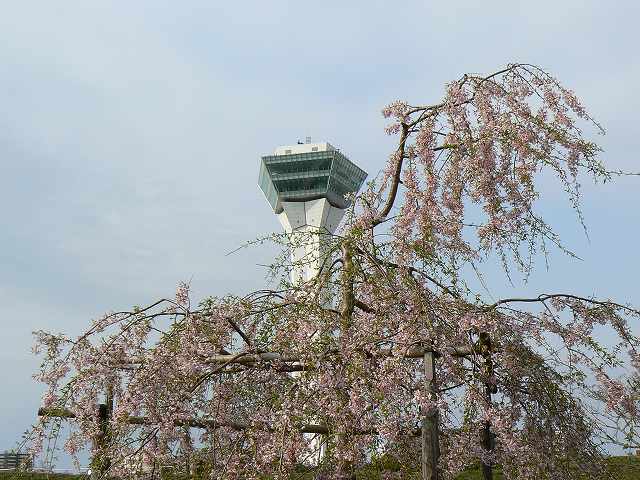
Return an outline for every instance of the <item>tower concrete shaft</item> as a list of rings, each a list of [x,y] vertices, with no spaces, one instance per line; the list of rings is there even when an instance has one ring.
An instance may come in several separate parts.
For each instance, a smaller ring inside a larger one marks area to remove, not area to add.
[[[291,281],[294,285],[306,282],[318,275],[327,259],[331,236],[334,234],[345,213],[344,209],[334,207],[324,198],[302,202],[282,202],[283,212],[278,214],[278,218],[285,232],[290,235],[291,263]]]

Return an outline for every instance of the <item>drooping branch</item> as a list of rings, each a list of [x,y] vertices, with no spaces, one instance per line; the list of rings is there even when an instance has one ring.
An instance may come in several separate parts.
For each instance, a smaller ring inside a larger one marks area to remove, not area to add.
[[[553,294],[540,294],[539,296],[535,297],[508,298],[499,300],[490,305],[482,307],[481,311],[488,312],[494,310],[498,307],[510,303],[543,303],[548,300],[557,299],[570,299],[601,306],[623,310],[630,313],[640,315],[640,310],[625,305],[610,301],[597,300],[593,298],[584,297],[572,294],[558,293]]]

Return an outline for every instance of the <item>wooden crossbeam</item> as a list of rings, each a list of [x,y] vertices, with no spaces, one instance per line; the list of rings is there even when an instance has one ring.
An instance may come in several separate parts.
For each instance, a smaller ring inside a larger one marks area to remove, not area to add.
[[[276,431],[276,429],[268,425],[254,425],[246,423],[229,421],[222,421],[211,419],[182,418],[174,420],[174,426],[179,427],[185,426],[194,428],[211,429],[225,427],[240,431],[251,429],[258,429],[268,431]],[[63,408],[40,408],[38,411],[38,416],[45,417],[70,418],[75,418],[76,414],[70,410]],[[334,433],[328,427],[317,424],[309,424],[298,427],[298,431],[302,433],[320,434],[327,435]],[[135,425],[155,425],[156,423],[147,417],[135,416],[128,416],[118,420],[124,423]],[[377,431],[369,429],[344,432],[345,434],[362,435],[377,435]],[[412,432],[413,436],[418,433]]]
[[[302,364],[300,356],[294,355],[285,355],[274,352],[265,352],[263,353],[215,354],[208,357],[204,362],[211,364],[237,364],[249,366],[254,366],[261,363],[277,362],[287,364],[276,367],[276,370],[283,371],[296,371],[308,369],[313,367]],[[443,351],[436,351],[419,347],[413,347],[409,348],[403,352],[397,350],[387,349],[377,352],[376,356],[385,357],[393,357],[395,356],[410,359],[422,359],[426,353],[433,353],[435,358],[441,357],[445,354],[460,358],[464,358],[481,353],[479,349],[473,346],[449,347]],[[131,359],[127,362],[113,367],[122,369],[134,368],[143,361],[139,359]],[[338,351],[329,351],[326,355],[338,354]]]

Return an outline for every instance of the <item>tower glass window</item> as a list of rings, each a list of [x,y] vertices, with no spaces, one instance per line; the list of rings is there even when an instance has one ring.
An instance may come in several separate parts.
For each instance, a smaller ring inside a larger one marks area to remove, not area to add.
[[[276,214],[282,211],[281,202],[296,201],[304,201],[325,198],[334,206],[342,209],[348,206],[347,194],[357,192],[368,175],[339,151],[327,144],[325,150],[317,151],[319,147],[310,147],[311,151],[300,153],[291,153],[290,149],[285,150],[285,154],[263,156],[261,160],[259,179],[259,185]]]

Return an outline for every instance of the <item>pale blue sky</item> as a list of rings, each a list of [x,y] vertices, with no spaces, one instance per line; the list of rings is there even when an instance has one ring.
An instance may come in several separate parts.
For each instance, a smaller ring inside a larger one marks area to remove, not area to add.
[[[0,300],[2,307],[0,428],[0,450],[11,448],[35,418],[41,390],[30,378],[38,363],[30,354],[31,330],[42,328],[79,334],[90,319],[112,308],[124,308],[172,294],[179,280],[191,280],[196,295],[246,292],[264,285],[264,270],[257,265],[269,263],[273,250],[257,249],[224,256],[244,241],[280,228],[256,184],[259,155],[309,135],[336,145],[373,176],[381,169],[393,143],[384,134],[380,108],[396,98],[425,103],[440,97],[443,84],[467,71],[489,72],[513,60],[538,64],[553,73],[578,93],[609,133],[602,141],[610,168],[639,170],[640,136],[638,126],[640,72],[638,27],[639,3],[631,1],[348,2],[84,1],[36,2],[2,2],[0,27]],[[592,241],[587,242],[555,187],[546,186],[543,203],[554,226],[585,261],[576,263],[553,254],[551,272],[539,271],[524,291],[572,290],[584,294],[598,293],[640,303],[636,277],[640,264],[637,255],[639,179],[630,178],[595,188],[585,185],[584,209]],[[495,293],[509,291],[495,283]]]

